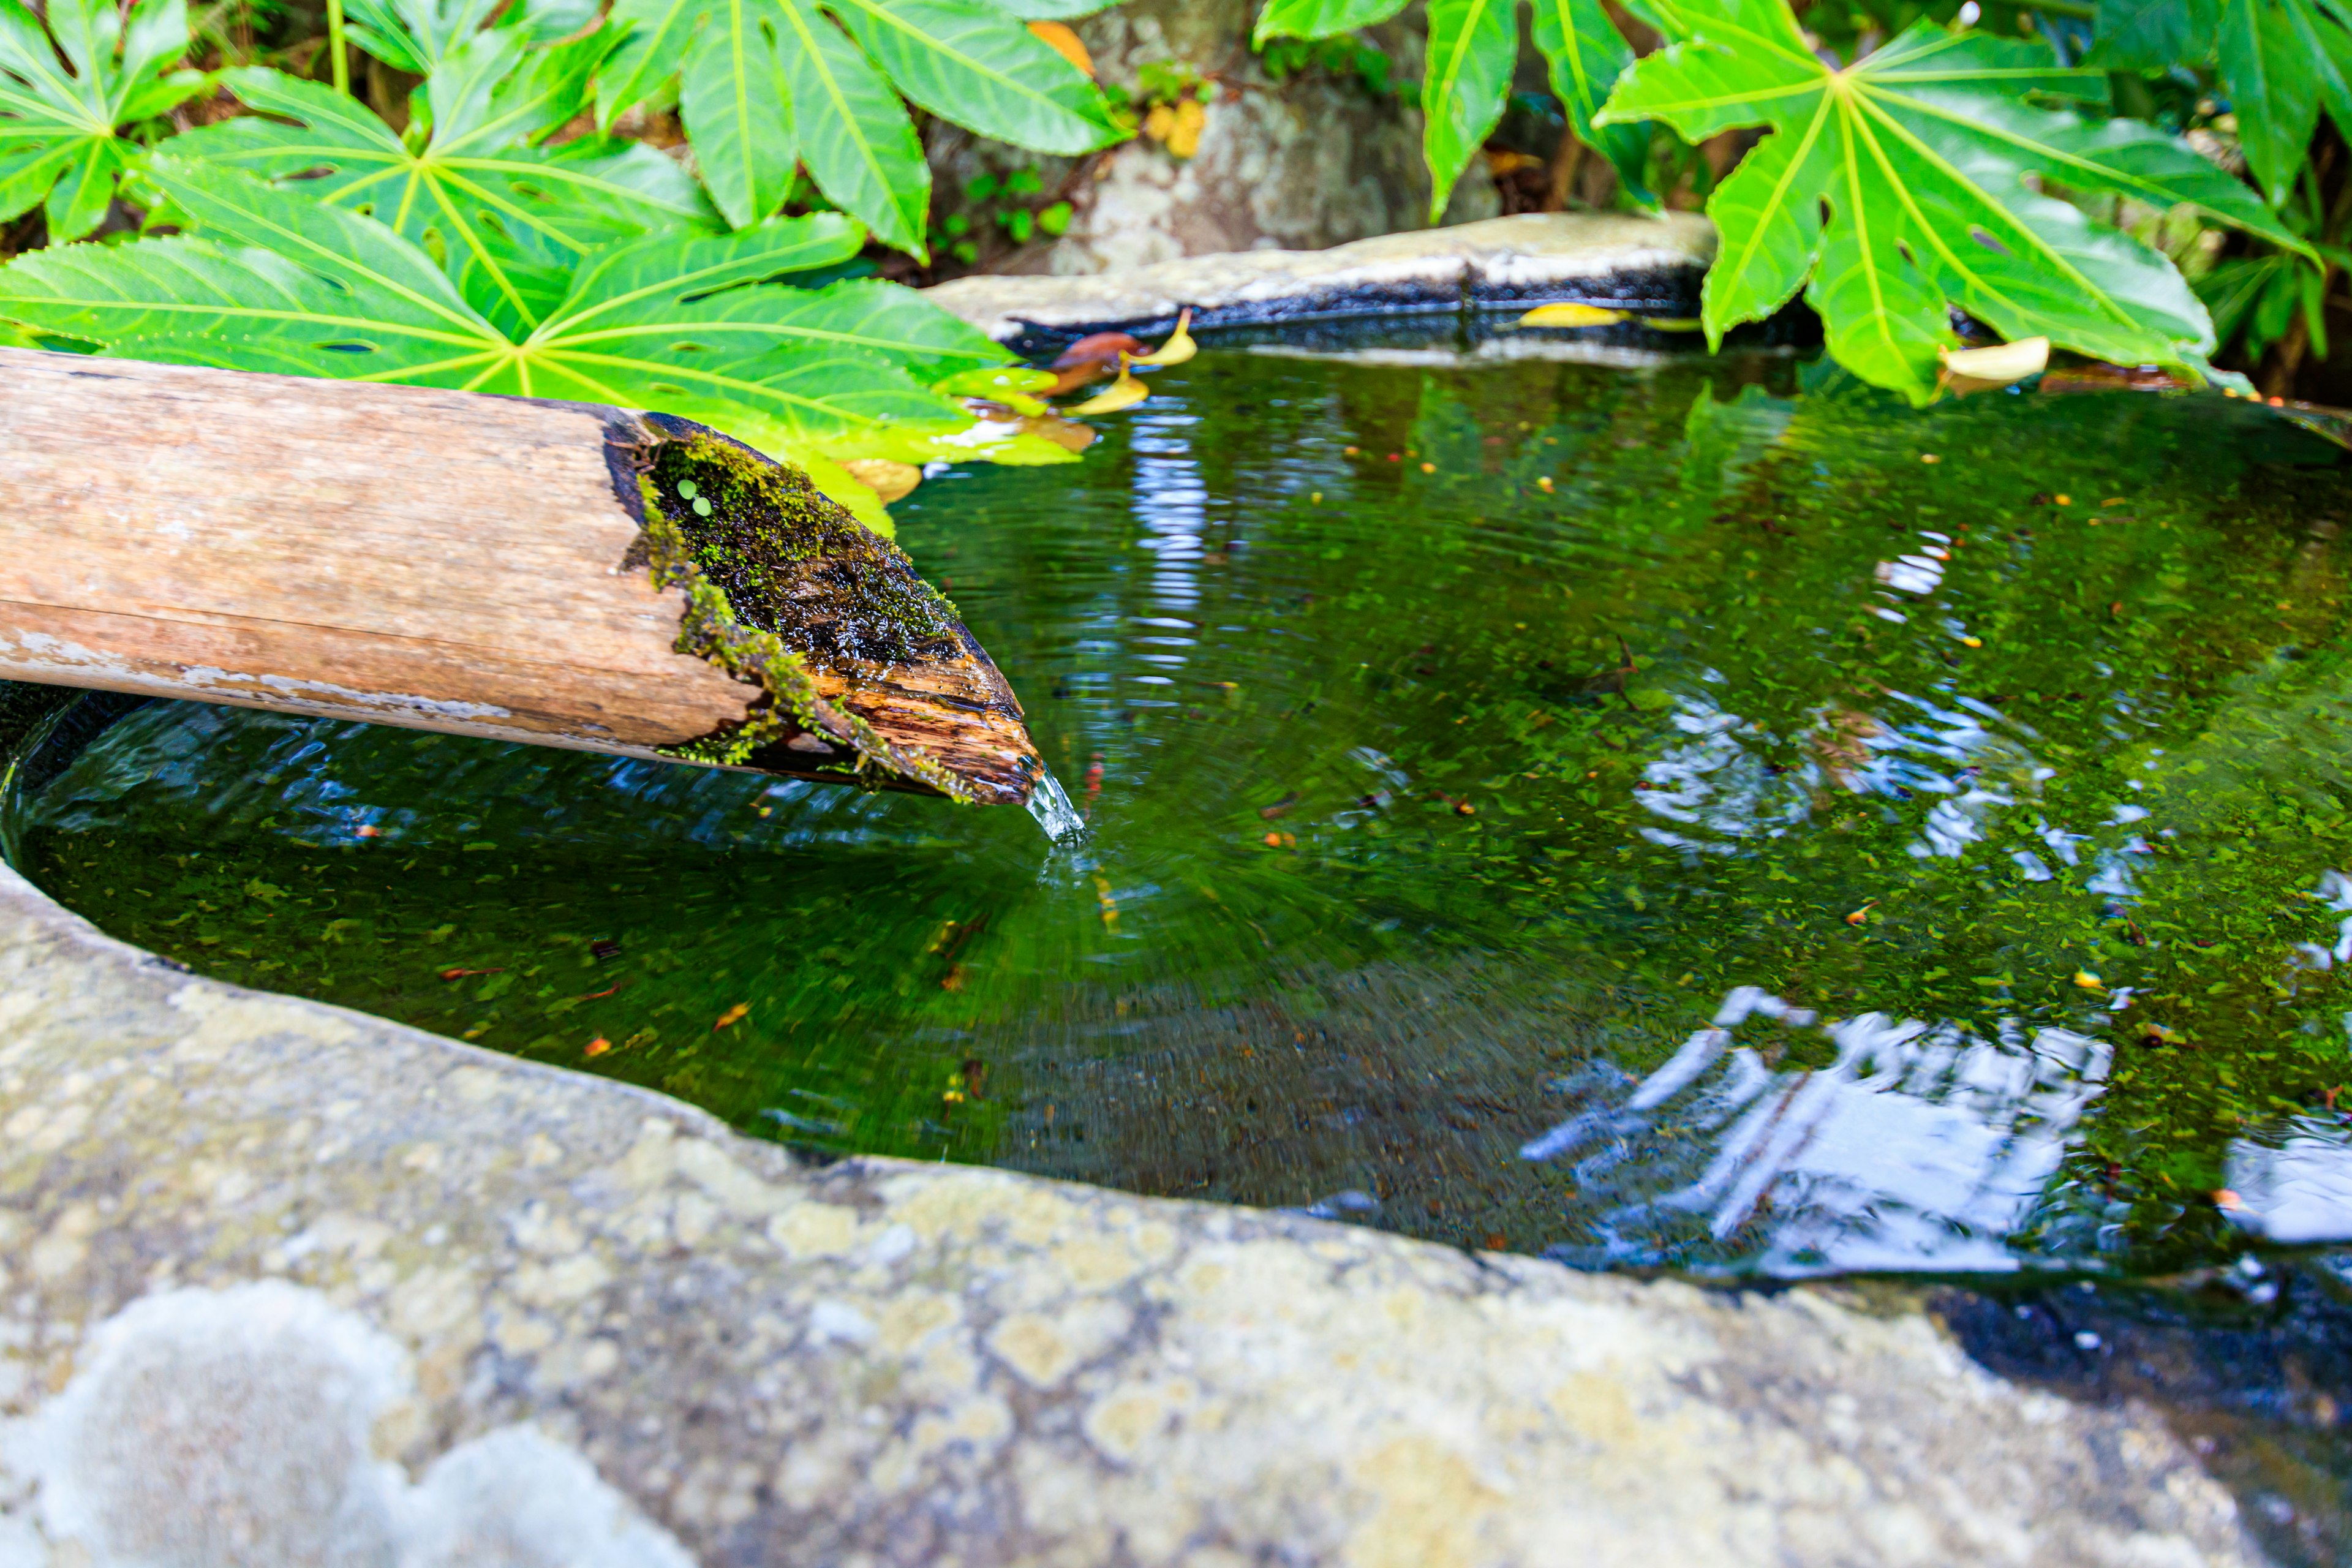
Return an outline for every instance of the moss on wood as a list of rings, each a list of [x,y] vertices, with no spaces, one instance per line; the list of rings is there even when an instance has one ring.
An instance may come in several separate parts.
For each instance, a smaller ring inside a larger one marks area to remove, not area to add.
[[[807,733],[850,752],[841,778],[873,787],[901,780],[963,802],[975,798],[967,783],[927,754],[891,743],[861,717],[823,699],[808,660],[813,654],[837,668],[905,664],[951,656],[961,649],[956,607],[918,574],[905,555],[815,489],[805,475],[697,425],[657,417],[652,420],[669,439],[638,452],[636,479],[645,527],[634,557],[651,568],[656,586],[680,588],[688,600],[676,647],[764,691],[743,721],[688,742],[661,748],[665,754],[720,766],[745,766],[760,750]]]

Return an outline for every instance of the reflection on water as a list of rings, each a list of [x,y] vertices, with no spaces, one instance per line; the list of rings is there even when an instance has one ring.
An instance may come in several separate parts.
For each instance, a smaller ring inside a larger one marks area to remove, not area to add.
[[[2351,1004],[2334,993],[2352,952],[2341,484],[2331,450],[2235,405],[2192,399],[1993,395],[1919,415],[1834,388],[1801,394],[1790,361],[1360,360],[1206,353],[1069,468],[949,472],[900,506],[904,541],[1013,679],[1061,787],[1040,792],[1037,820],[923,800],[190,706],[148,707],[0,805],[0,835],[35,878],[121,935],[228,978],[331,998],[520,1054],[654,1085],[796,1144],[991,1162],[1164,1193],[1292,1206],[1475,1245],[1706,1270],[2171,1268],[2271,1239],[2352,1237]]]

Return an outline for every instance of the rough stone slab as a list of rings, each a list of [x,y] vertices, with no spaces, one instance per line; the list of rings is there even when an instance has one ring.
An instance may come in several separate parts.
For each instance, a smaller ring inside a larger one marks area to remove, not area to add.
[[[682,1564],[1641,1565],[2252,1564],[2231,1500],[2152,1415],[2083,1408],[1985,1373],[1915,1310],[1873,1313],[1818,1289],[1745,1296],[1580,1274],[1527,1258],[1475,1256],[1300,1217],[1139,1198],[983,1170],[855,1159],[815,1170],[657,1095],[501,1058],[345,1011],[201,981],[99,934],[0,868],[0,1563],[15,1568],[320,1564],[676,1568]]]
[[[1019,342],[1026,336],[1063,337],[1115,327],[1141,331],[1163,331],[1189,305],[1197,328],[1227,326],[1564,300],[1692,313],[1716,243],[1712,226],[1696,215],[1538,214],[1497,218],[1450,227],[1391,234],[1317,251],[1256,250],[1183,258],[1091,276],[1034,277],[971,276],[930,288],[926,297],[1003,342]]]

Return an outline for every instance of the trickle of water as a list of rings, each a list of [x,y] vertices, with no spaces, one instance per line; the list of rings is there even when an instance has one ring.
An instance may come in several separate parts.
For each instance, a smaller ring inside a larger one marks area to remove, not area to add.
[[[1059,843],[1084,834],[1087,826],[1050,769],[1042,771],[1027,802],[1027,809],[1051,840]]]

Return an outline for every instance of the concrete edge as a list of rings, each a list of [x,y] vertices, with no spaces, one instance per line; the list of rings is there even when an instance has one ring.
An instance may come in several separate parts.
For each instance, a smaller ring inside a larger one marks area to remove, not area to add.
[[[1427,313],[1572,300],[1666,314],[1695,314],[1699,286],[1716,248],[1713,226],[1696,215],[1545,214],[1498,218],[1451,227],[1382,236],[1320,251],[1253,251],[1189,258],[1104,275],[1057,277],[971,276],[926,289],[926,297],[1019,353],[1038,355],[1087,331],[1119,329],[1147,333],[1165,331],[1188,306],[1199,329],[1258,326],[1357,316]]]

